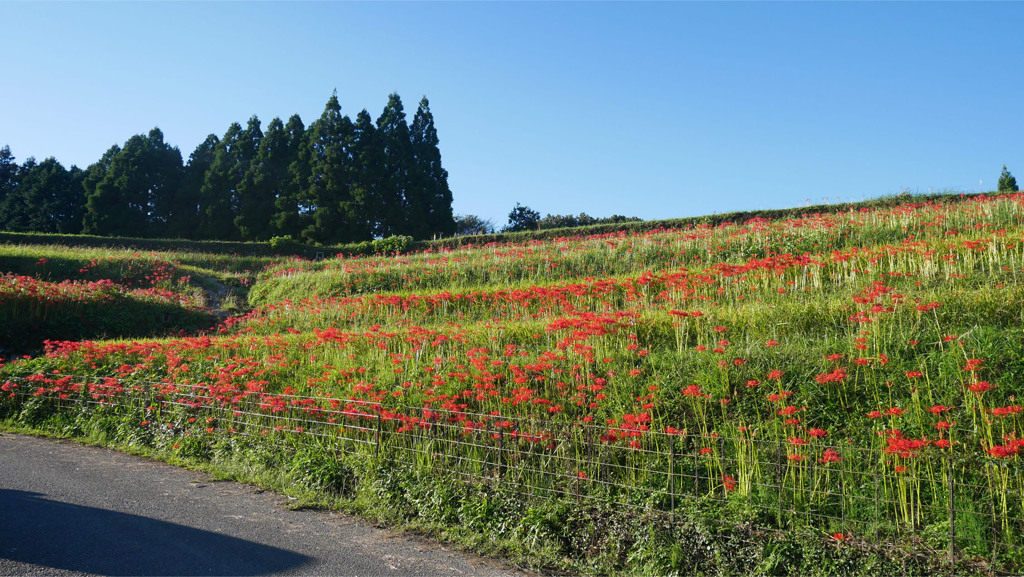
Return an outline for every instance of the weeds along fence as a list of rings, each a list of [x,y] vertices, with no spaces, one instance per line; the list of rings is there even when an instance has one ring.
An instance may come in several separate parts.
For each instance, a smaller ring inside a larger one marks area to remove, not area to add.
[[[228,437],[256,439],[292,451],[315,449],[330,455],[355,453],[398,461],[424,475],[433,473],[462,477],[466,482],[502,484],[532,499],[560,499],[656,514],[674,525],[677,515],[700,507],[732,512],[725,516],[771,530],[810,530],[839,541],[850,539],[883,545],[908,536],[937,556],[1003,561],[997,565],[1020,567],[1024,528],[1024,495],[1020,459],[1014,454],[1001,458],[952,440],[949,446],[880,440],[876,447],[855,446],[823,437],[800,443],[760,439],[752,430],[730,437],[681,431],[657,432],[638,422],[611,427],[587,423],[560,423],[550,417],[512,420],[502,416],[348,400],[218,389],[211,385],[45,375],[8,378],[0,398],[0,418],[81,435],[88,423],[118,425],[122,438],[203,455],[204,448]]]

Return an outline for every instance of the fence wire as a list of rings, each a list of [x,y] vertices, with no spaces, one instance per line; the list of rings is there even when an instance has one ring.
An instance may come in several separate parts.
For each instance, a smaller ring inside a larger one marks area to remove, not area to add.
[[[293,450],[315,443],[339,454],[366,451],[395,455],[429,471],[454,475],[468,482],[493,482],[511,485],[525,495],[540,498],[569,498],[662,516],[673,524],[677,513],[697,505],[743,506],[777,530],[792,527],[812,528],[839,539],[854,538],[882,540],[914,534],[954,560],[959,553],[994,558],[1024,546],[1024,477],[1018,457],[997,459],[963,446],[933,447],[896,454],[878,447],[858,447],[817,439],[805,446],[756,437],[666,433],[629,427],[547,421],[346,399],[278,394],[269,395],[197,384],[103,378],[96,381],[63,374],[8,378],[2,403],[22,416],[33,412],[110,411],[137,416],[140,430],[200,439],[239,436]]]

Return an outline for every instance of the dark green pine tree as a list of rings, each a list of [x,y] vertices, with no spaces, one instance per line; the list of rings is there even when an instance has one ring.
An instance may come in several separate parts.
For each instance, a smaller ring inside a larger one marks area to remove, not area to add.
[[[7,195],[1,207],[4,221],[4,229],[13,232],[31,232],[30,223],[31,218],[30,211],[30,205],[24,189],[25,185],[30,182],[29,175],[34,173],[38,164],[34,157],[29,157],[16,171],[16,181],[12,189]]]
[[[414,162],[410,178],[410,188],[407,192],[411,232],[414,237],[420,239],[436,236],[452,236],[455,232],[455,222],[452,207],[453,198],[447,182],[448,172],[442,168],[439,141],[427,98],[424,96],[420,102],[410,129]]]
[[[103,181],[109,171],[114,158],[121,152],[121,147],[115,144],[104,153],[98,161],[87,167],[83,179],[82,184],[86,202],[85,212],[83,216],[83,233],[88,234],[97,234],[94,230],[98,224],[99,214],[94,214],[98,209],[89,210],[89,203],[103,205],[103,199],[94,199],[99,183]]]
[[[200,203],[201,191],[207,172],[212,164],[216,148],[219,142],[219,137],[214,134],[209,134],[204,141],[197,146],[190,156],[188,163],[185,167],[182,181],[175,199],[171,220],[168,224],[168,235],[175,238],[186,238],[190,239],[199,238],[197,233],[200,225],[203,208]]]
[[[308,133],[299,115],[292,115],[285,126],[287,146],[288,169],[281,190],[274,203],[274,213],[271,222],[274,234],[299,239],[303,230],[308,226],[311,220],[307,206],[307,184],[309,176],[309,164],[305,152],[308,139]]]
[[[392,93],[382,113],[377,120],[378,133],[383,146],[383,171],[384,179],[381,184],[380,196],[381,216],[380,236],[407,235],[411,233],[406,196],[406,192],[409,187],[410,172],[413,161],[413,154],[409,128],[406,121],[402,102],[398,94]]]
[[[305,155],[309,163],[308,195],[311,200],[312,224],[302,232],[304,238],[314,242],[329,243],[350,242],[370,239],[370,231],[360,216],[363,208],[357,205],[351,194],[350,170],[352,165],[351,150],[353,127],[351,120],[341,114],[341,108],[335,92],[330,98],[321,117],[310,126]]]
[[[354,134],[352,148],[351,193],[356,203],[362,207],[362,217],[371,235],[377,237],[385,236],[383,215],[382,188],[386,179],[383,143],[369,113],[364,109],[358,114],[354,127]]]
[[[101,235],[155,237],[167,235],[168,222],[183,172],[180,152],[163,141],[163,133],[155,127],[147,136],[137,135],[129,139],[122,148],[111,157],[102,178],[97,181],[97,165],[93,165],[86,176],[84,187],[87,194],[83,233]]]
[[[276,199],[281,196],[290,178],[289,139],[284,123],[278,118],[274,118],[270,123],[261,141],[256,155],[238,188],[239,202],[239,216],[234,220],[244,241],[262,241],[270,239],[273,233],[272,220],[274,216]]]
[[[7,199],[13,195],[17,187],[19,167],[13,154],[8,146],[4,146],[0,151],[0,230],[12,230],[8,228],[9,210],[7,207]]]
[[[204,211],[200,218],[199,237],[205,239],[228,240],[240,240],[240,233],[235,224],[240,208],[238,189],[257,152],[262,135],[259,119],[254,114],[244,131],[238,123],[233,123],[218,144],[210,167],[205,176],[203,185],[200,190],[200,203]]]
[[[15,194],[9,197],[10,203],[8,209],[16,220],[10,230],[70,234],[81,232],[84,204],[84,196],[82,188],[83,171],[73,166],[71,170],[65,169],[55,158],[50,157],[37,164],[32,158],[19,172],[19,181]]]
[[[1001,174],[998,183],[998,193],[1006,193],[1017,192],[1019,189],[1016,180],[1008,170],[1006,166],[1003,164]]]

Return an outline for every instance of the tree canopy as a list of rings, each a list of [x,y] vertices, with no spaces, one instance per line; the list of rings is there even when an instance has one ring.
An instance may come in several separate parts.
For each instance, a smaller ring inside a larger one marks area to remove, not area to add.
[[[1006,166],[1003,164],[1001,174],[998,183],[998,192],[1003,193],[1020,191],[1019,190],[1016,180],[1008,170]]]
[[[84,171],[73,166],[69,171],[52,158],[39,162],[31,158],[19,167],[9,147],[0,148],[0,230],[85,233],[96,235],[263,241],[276,236],[327,244],[360,241],[400,234],[420,239],[454,234],[456,229],[446,171],[442,166],[437,133],[427,97],[423,97],[409,126],[400,96],[392,93],[375,123],[367,110],[360,111],[354,122],[344,114],[336,92],[329,98],[321,116],[307,127],[296,114],[285,122],[276,117],[264,128],[255,114],[244,126],[233,122],[221,137],[211,133],[184,162],[179,149],[165,142],[160,128],[130,137],[123,145],[115,145]]]

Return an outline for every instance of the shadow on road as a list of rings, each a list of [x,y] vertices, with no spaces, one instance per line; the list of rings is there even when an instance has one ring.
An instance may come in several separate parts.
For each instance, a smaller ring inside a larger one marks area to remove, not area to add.
[[[290,551],[171,523],[119,512],[52,501],[37,493],[0,489],[0,558],[58,569],[117,576],[138,575],[168,576],[255,575],[286,571],[309,562],[313,558]]]

